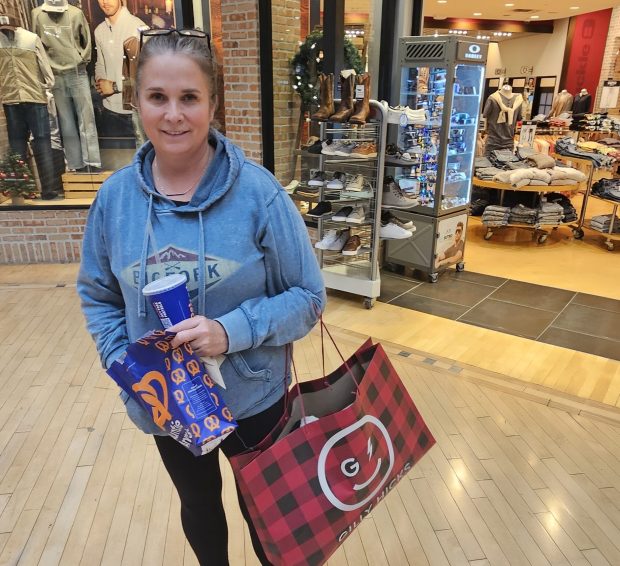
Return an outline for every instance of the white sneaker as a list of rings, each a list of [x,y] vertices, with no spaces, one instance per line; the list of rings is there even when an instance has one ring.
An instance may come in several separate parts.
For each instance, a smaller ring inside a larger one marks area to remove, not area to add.
[[[343,189],[346,181],[346,177],[345,173],[339,171],[335,171],[333,175],[332,179],[327,183],[326,188],[331,189]]]
[[[321,241],[315,243],[315,248],[327,251],[341,251],[349,239],[350,233],[350,229],[338,230],[330,230],[326,231]]]
[[[354,208],[354,209],[346,218],[346,222],[360,224],[364,222],[366,218],[366,212],[363,206],[359,205]]]
[[[412,237],[413,234],[412,231],[399,227],[394,223],[390,222],[384,225],[381,225],[379,233],[380,238],[387,239],[406,239]]]
[[[358,174],[353,176],[351,180],[346,184],[346,190],[351,191],[362,191],[364,184],[364,178],[362,174]]]

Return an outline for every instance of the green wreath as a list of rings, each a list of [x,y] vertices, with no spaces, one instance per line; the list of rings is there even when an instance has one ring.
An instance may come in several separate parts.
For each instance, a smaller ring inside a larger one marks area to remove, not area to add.
[[[323,36],[322,32],[316,31],[310,34],[300,46],[299,50],[291,60],[292,88],[300,96],[302,104],[302,110],[307,110],[313,105],[319,105],[319,92],[316,87],[318,74],[323,71],[323,58],[318,56],[322,50]],[[355,70],[357,74],[361,74],[364,70],[362,58],[358,50],[350,40],[345,37],[344,44],[344,52],[345,68]]]

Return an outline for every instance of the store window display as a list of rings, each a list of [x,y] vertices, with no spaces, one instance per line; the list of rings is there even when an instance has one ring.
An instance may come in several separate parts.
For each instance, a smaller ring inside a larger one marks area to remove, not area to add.
[[[97,56],[95,67],[95,81],[96,89],[103,99],[103,120],[115,124],[118,135],[129,137],[135,135],[137,147],[144,143],[145,138],[137,111],[126,102],[127,94],[123,95],[124,67],[125,61],[135,59],[138,51],[133,52],[138,42],[140,30],[149,28],[142,20],[130,13],[120,0],[98,0],[98,4],[105,16],[105,20],[96,27],[94,33]]]
[[[55,79],[50,63],[42,43],[37,35],[19,26],[17,19],[13,14],[0,14],[0,96],[7,122],[7,127],[10,149],[26,161],[28,152],[28,140],[32,135],[32,148],[42,189],[42,199],[55,199],[62,191],[60,176],[55,168],[51,140],[50,116],[48,110],[48,90],[54,87]]]
[[[505,84],[488,98],[485,104],[483,112],[483,116],[486,120],[486,129],[487,137],[485,145],[485,155],[488,156],[495,150],[508,149],[513,150],[514,146],[514,139],[516,124],[522,117],[523,97],[519,94],[513,92],[512,88],[509,84]]]
[[[52,90],[57,107],[64,148],[69,170],[80,171],[96,171],[100,169],[101,163],[97,132],[87,70],[87,66],[91,59],[92,47],[91,33],[86,19],[82,10],[69,4],[66,0],[45,0],[42,6],[34,9],[32,13],[33,31],[39,36],[48,55],[55,79],[54,86]]]

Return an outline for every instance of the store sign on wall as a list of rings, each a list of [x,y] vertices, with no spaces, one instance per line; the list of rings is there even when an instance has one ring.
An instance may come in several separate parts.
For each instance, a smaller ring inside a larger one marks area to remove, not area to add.
[[[457,58],[463,60],[475,62],[486,62],[488,47],[486,44],[464,43],[460,43],[458,49]]]
[[[507,74],[507,68],[505,67],[503,68],[497,68],[494,70],[494,74],[497,76],[503,76]]]

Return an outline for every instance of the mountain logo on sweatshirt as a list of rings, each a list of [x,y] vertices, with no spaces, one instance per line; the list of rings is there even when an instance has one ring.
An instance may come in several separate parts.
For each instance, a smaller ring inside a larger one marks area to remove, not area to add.
[[[186,250],[171,245],[148,257],[146,263],[146,274],[145,285],[162,277],[175,274],[184,274],[188,282],[187,285],[191,298],[196,298],[198,291],[199,270],[198,263],[199,256],[195,252]],[[223,281],[239,269],[240,263],[231,260],[207,255],[205,259],[205,276],[207,289]],[[123,270],[122,275],[123,279],[137,290],[140,282],[140,261],[138,260]]]

